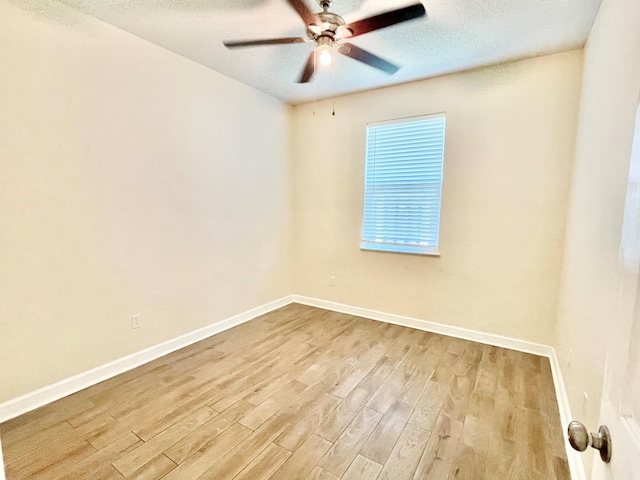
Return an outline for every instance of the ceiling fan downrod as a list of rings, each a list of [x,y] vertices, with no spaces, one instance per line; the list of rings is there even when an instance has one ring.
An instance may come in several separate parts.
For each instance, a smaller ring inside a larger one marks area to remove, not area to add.
[[[331,0],[318,0],[318,2],[321,7],[326,13],[329,9],[331,4]]]

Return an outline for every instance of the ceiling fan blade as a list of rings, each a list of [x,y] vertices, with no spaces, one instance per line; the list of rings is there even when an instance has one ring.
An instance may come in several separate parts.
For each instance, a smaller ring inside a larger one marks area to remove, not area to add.
[[[232,41],[224,41],[223,43],[227,48],[248,47],[252,46],[269,45],[284,44],[303,43],[309,40],[302,37],[287,37],[285,38],[268,39],[254,40]]]
[[[315,67],[314,63],[315,57],[315,50],[310,53],[307,61],[298,83],[305,83],[309,82],[312,77],[314,73]]]
[[[344,26],[344,27],[352,32],[350,37],[354,37],[360,35],[376,30],[384,28],[413,19],[421,17],[426,15],[426,11],[421,2],[413,5],[360,20]]]
[[[288,3],[295,9],[299,16],[300,16],[307,26],[313,24],[319,25],[321,23],[319,18],[316,13],[310,10],[302,0],[288,0]]]
[[[349,43],[345,43],[339,46],[338,51],[342,54],[359,61],[390,74],[392,74],[398,71],[399,67],[367,51]]]

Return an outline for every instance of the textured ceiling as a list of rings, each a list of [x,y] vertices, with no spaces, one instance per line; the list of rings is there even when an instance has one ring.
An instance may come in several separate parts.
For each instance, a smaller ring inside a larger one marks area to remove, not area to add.
[[[222,45],[223,40],[305,36],[305,25],[286,0],[56,0],[222,73],[286,102],[295,104],[326,97],[402,83],[505,61],[572,49],[583,45],[596,15],[601,0],[422,0],[428,16],[353,38],[351,42],[399,65],[401,69],[395,75],[389,75],[343,56],[337,58],[334,81],[332,68],[318,72],[316,81],[305,84],[296,83],[314,43],[268,46],[229,50]],[[334,0],[331,10],[349,22],[412,4],[418,0]],[[316,0],[304,0],[311,10],[321,11]]]

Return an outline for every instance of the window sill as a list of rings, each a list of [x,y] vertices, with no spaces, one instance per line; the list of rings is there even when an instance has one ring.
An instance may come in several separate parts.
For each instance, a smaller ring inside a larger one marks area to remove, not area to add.
[[[440,257],[440,253],[436,248],[431,249],[427,249],[415,247],[402,247],[387,245],[361,245],[360,248],[363,251],[367,251],[387,253],[396,253],[416,255]]]

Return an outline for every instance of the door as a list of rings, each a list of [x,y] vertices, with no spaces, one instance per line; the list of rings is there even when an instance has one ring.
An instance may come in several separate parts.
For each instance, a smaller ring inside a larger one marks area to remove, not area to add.
[[[635,130],[627,189],[621,240],[617,304],[608,338],[606,342],[607,353],[600,416],[600,424],[609,426],[613,448],[611,463],[607,465],[601,461],[599,456],[595,457],[593,468],[593,479],[640,480],[640,286],[639,282],[640,252],[640,103],[636,115]]]

